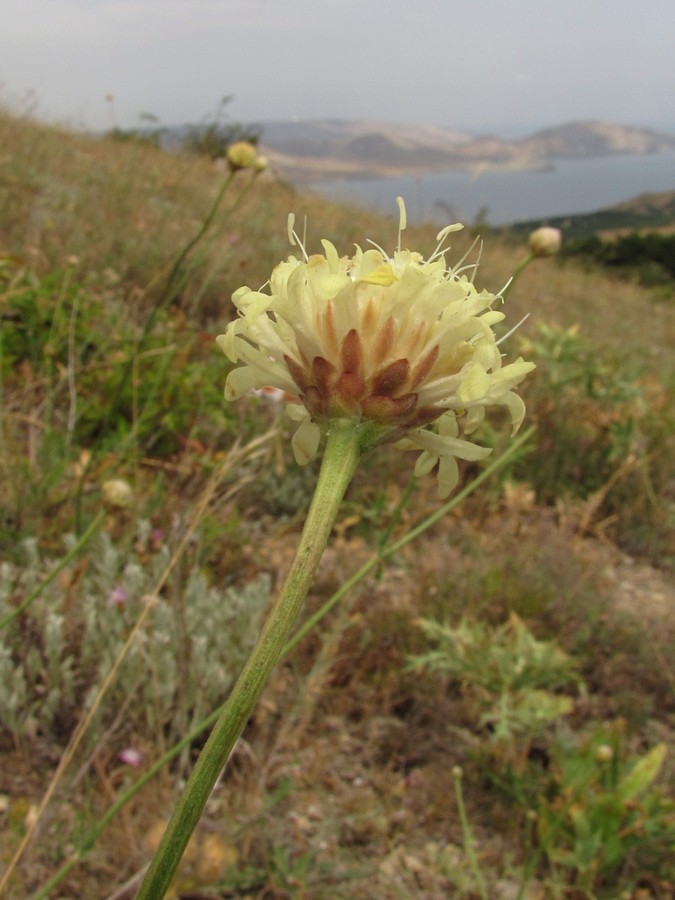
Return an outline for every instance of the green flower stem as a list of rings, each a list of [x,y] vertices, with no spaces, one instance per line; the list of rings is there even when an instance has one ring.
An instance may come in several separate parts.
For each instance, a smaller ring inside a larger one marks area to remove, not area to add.
[[[281,654],[289,634],[311,585],[345,492],[354,474],[361,453],[369,441],[369,429],[346,418],[331,422],[319,478],[297,551],[286,579],[255,646],[202,751],[168,825],[159,847],[138,892],[136,900],[160,900],[169,887],[188,841],[202,813],[213,787],[246,723]]]
[[[530,252],[516,267],[513,272],[509,281],[504,289],[499,296],[503,299],[505,299],[519,277],[522,273],[536,257],[534,253]]]
[[[105,513],[101,510],[89,525],[85,532],[81,535],[75,544],[51,570],[45,579],[14,609],[0,620],[0,629],[5,627],[24,612],[33,602],[58,575],[80,552],[89,540],[99,529],[105,517]]]
[[[535,432],[535,426],[531,426],[509,444],[505,451],[487,466],[468,484],[443,505],[437,509],[420,523],[396,541],[386,546],[364,563],[354,574],[344,581],[340,587],[318,610],[305,620],[286,645],[284,649],[284,656],[288,653],[318,624],[337,603],[371,571],[395,554],[406,545],[421,535],[476,490],[478,486],[488,479],[514,457],[519,450],[526,444]]]

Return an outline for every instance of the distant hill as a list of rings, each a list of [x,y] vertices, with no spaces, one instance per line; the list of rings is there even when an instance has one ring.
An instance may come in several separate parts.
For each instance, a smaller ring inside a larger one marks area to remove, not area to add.
[[[386,163],[388,154],[393,154],[395,161],[420,150],[441,155],[456,146],[473,140],[471,133],[432,126],[415,126],[365,120],[309,120],[305,121],[270,121],[261,123],[262,141],[266,148],[291,156],[373,161],[383,155]]]
[[[374,120],[316,120],[312,121],[263,122],[261,143],[273,167],[281,176],[293,181],[333,178],[380,177],[462,169],[508,168],[525,169],[552,167],[554,160],[599,157],[620,154],[641,155],[675,150],[675,135],[648,129],[594,121],[569,123],[539,131],[519,140],[506,140],[493,135],[475,135],[449,128],[385,123]]]
[[[607,208],[584,214],[576,214],[517,222],[499,230],[518,234],[527,233],[542,225],[549,225],[562,229],[566,239],[580,239],[610,232],[657,230],[671,231],[675,225],[675,190],[661,193],[647,193]]]
[[[538,159],[567,159],[600,157],[618,154],[632,154],[639,155],[655,153],[675,149],[675,136],[662,133],[649,129],[628,127],[593,121],[591,122],[574,122],[539,131],[518,142],[526,154]]]

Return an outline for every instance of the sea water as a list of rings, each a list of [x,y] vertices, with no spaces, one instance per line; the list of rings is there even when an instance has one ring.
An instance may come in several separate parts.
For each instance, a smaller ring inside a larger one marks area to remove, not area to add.
[[[492,225],[502,225],[522,220],[537,219],[596,211],[644,193],[675,190],[675,152],[639,156],[621,155],[592,159],[555,161],[550,168],[542,171],[485,169],[479,172],[458,171],[389,178],[330,180],[311,182],[310,189],[330,198],[397,215],[395,198],[400,195],[405,199],[409,220],[417,222],[430,220],[444,223],[451,221],[473,222],[480,216]]]

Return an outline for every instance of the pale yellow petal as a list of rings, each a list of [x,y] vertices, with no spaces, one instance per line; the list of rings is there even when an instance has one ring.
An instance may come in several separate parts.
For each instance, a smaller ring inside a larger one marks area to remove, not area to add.
[[[438,457],[433,455],[426,451],[422,451],[418,457],[415,464],[414,473],[416,477],[422,477],[430,473],[438,461]]]
[[[255,370],[249,366],[244,366],[232,370],[227,377],[225,388],[225,398],[228,400],[234,400],[239,398],[249,391],[259,386]]]
[[[320,428],[316,423],[306,420],[300,424],[292,439],[292,447],[296,461],[300,465],[305,465],[316,455],[319,446],[321,434]]]
[[[459,470],[455,458],[451,456],[446,456],[440,459],[438,475],[438,495],[440,499],[445,499],[450,494],[457,484],[459,479]]]

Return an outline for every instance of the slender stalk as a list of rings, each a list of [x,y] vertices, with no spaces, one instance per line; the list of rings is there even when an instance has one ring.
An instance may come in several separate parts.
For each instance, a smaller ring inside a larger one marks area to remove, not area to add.
[[[176,295],[181,267],[190,253],[203,237],[212,223],[228,188],[234,177],[234,173],[230,172],[224,180],[208,213],[195,235],[186,244],[173,262],[160,296],[154,304],[144,324],[138,343],[139,348],[151,331],[159,313],[164,310]],[[133,352],[126,362],[120,377],[114,394],[107,408],[99,429],[99,434],[104,434],[108,423],[117,411],[117,407],[124,389],[133,369],[135,355]]]
[[[18,606],[0,620],[0,630],[6,626],[23,613],[68,564],[76,557],[93,535],[97,532],[105,517],[105,513],[101,511],[91,522],[86,530],[79,538],[75,544],[51,570],[47,576]]]
[[[289,634],[311,585],[345,492],[354,474],[361,452],[367,439],[364,427],[350,419],[332,420],[318,482],[299,544],[289,572],[255,646],[202,751],[168,825],[159,847],[137,895],[137,900],[158,900],[165,895],[190,837],[202,813],[213,787],[246,723],[276,663],[281,655]]]
[[[463,834],[464,846],[470,865],[476,879],[478,891],[482,900],[488,900],[485,883],[475,851],[473,839],[463,799],[462,784],[462,771],[460,766],[454,766],[452,772],[455,789],[456,800]]]
[[[530,252],[526,257],[524,257],[514,270],[509,281],[503,291],[501,292],[500,297],[504,300],[513,287],[516,281],[522,273],[536,257],[534,253]]]
[[[108,825],[129,800],[133,798],[143,786],[147,783],[172,759],[191,743],[208,727],[216,721],[223,708],[221,705],[172,747],[145,772],[117,797],[115,801],[85,837],[81,845],[31,898],[31,900],[45,900],[51,892],[76,865],[82,860],[95,844],[99,836],[104,832]]]
[[[227,190],[236,174],[230,171],[221,186],[206,217],[195,234],[186,244],[175,259],[170,269],[163,288],[146,319],[136,344],[123,367],[114,392],[102,416],[95,433],[89,461],[83,468],[75,499],[75,516],[76,532],[80,531],[82,493],[86,477],[95,457],[95,451],[100,441],[109,429],[109,425],[117,414],[123,392],[132,373],[138,353],[151,331],[160,312],[164,310],[177,295],[182,286],[181,281],[181,269],[191,252],[202,240],[214,221]],[[232,209],[228,212],[228,216],[241,200],[252,183],[257,173],[254,173],[247,186],[240,194]]]
[[[396,541],[381,549],[362,565],[354,574],[344,581],[340,587],[318,610],[305,620],[286,645],[284,649],[284,655],[288,653],[317,625],[338,602],[370,572],[428,529],[475,491],[476,488],[509,462],[519,449],[528,441],[535,431],[535,426],[531,426],[509,444],[505,451],[488,465],[467,485],[442,506],[437,509],[420,523]]]

